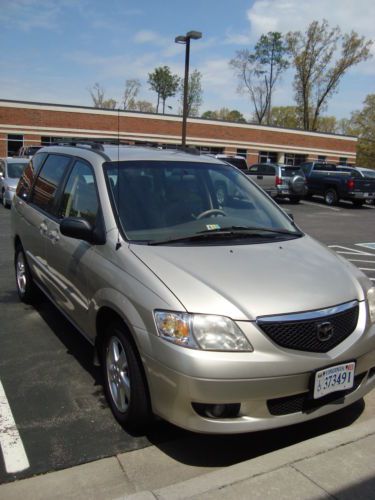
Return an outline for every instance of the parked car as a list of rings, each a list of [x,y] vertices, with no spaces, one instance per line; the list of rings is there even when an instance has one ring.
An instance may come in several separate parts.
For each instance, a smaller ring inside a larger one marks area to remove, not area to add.
[[[364,177],[355,167],[337,166],[335,164],[322,162],[304,162],[301,166],[306,176],[309,196],[318,195],[323,196],[326,204],[331,205],[337,204],[340,199],[351,201],[356,206],[360,206],[364,204],[366,200],[373,200],[375,197],[375,179]]]
[[[18,153],[18,157],[27,158],[32,158],[32,157],[37,151],[43,147],[44,146],[38,145],[36,146],[23,146],[19,149]]]
[[[243,156],[237,155],[217,154],[216,157],[217,158],[227,162],[236,167],[244,171],[248,170],[248,167],[246,159]]]
[[[305,195],[307,191],[306,180],[303,172],[299,166],[291,166],[282,164],[268,163],[253,164],[246,173],[269,194],[275,198],[288,198],[293,203],[298,203]]]
[[[23,170],[27,164],[28,160],[17,158],[4,158],[0,160],[0,194],[2,203],[5,208],[10,207],[20,177],[21,177]]]
[[[29,162],[18,185],[11,215],[17,291],[22,302],[34,302],[40,288],[94,346],[103,370],[105,392],[114,416],[128,429],[139,432],[147,427],[152,413],[191,431],[210,433],[236,433],[268,429],[307,421],[335,411],[360,399],[375,386],[375,289],[370,280],[355,267],[301,231],[279,206],[249,177],[236,168],[215,158],[155,149],[75,144],[42,148]],[[231,193],[222,204],[216,199],[215,178],[218,174],[225,178]]]

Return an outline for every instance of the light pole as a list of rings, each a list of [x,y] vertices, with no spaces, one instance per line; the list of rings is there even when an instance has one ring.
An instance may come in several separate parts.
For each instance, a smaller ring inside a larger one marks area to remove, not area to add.
[[[184,86],[183,109],[182,132],[182,148],[186,148],[186,128],[187,124],[188,102],[188,88],[189,70],[190,48],[190,39],[196,40],[202,38],[202,33],[197,31],[190,31],[183,35],[177,36],[175,39],[175,43],[185,44],[186,48],[185,53],[185,63]]]

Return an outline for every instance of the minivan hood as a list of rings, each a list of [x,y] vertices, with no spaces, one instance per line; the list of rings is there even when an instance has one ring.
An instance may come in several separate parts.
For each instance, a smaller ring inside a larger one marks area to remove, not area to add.
[[[331,251],[310,237],[304,236],[297,239],[280,242],[244,245],[228,245],[160,246],[130,245],[132,252],[152,270],[176,296],[188,312],[195,313],[224,315],[236,320],[255,320],[258,316],[289,313],[324,308],[353,300],[364,300],[364,293],[356,276],[362,276],[352,265],[340,259]]]

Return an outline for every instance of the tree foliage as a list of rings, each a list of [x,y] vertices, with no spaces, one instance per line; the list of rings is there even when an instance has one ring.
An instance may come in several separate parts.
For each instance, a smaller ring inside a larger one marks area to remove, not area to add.
[[[202,104],[203,100],[202,78],[202,74],[196,69],[189,74],[188,87],[187,110],[187,116],[195,117],[199,115],[199,109]],[[184,82],[181,78],[179,87],[180,93],[180,114],[182,114],[184,91]]]
[[[309,25],[305,34],[299,32],[291,32],[287,34],[288,47],[292,56],[296,73],[294,83],[296,103],[301,110],[303,117],[303,126],[305,130],[317,130],[319,117],[326,108],[328,99],[337,91],[340,81],[349,68],[369,58],[370,54],[371,41],[361,37],[354,31],[348,34],[342,34],[339,27],[330,28],[327,21],[323,19],[321,23],[314,21]]]
[[[230,110],[224,107],[216,111],[207,111],[202,114],[201,117],[207,119],[227,121],[237,122],[242,123],[246,123],[244,116],[237,110]]]
[[[350,119],[341,121],[342,132],[346,134],[358,136],[359,139],[357,147],[357,164],[362,166],[375,168],[375,94],[369,94],[364,101],[364,106],[362,110],[353,112]]]
[[[287,128],[299,129],[303,129],[303,116],[299,108],[295,106],[279,106],[277,107],[272,107],[271,114],[270,124],[276,126]],[[341,127],[335,116],[319,116],[316,130],[321,132],[332,133],[338,133]]]
[[[172,74],[170,68],[167,66],[163,66],[161,67],[157,67],[153,72],[148,74],[148,82],[151,89],[157,93],[157,99],[156,112],[159,113],[159,108],[160,100],[162,103],[162,111],[164,115],[165,109],[165,105],[167,98],[172,97],[176,94],[180,84],[180,79],[178,75]]]
[[[93,103],[95,108],[114,109],[117,107],[117,101],[111,98],[105,99],[105,90],[100,84],[96,82],[89,90]]]
[[[234,71],[238,79],[239,83],[238,91],[241,93],[248,93],[254,107],[257,122],[261,124],[265,117],[269,124],[271,108],[272,96],[277,81],[289,65],[287,58],[288,50],[282,34],[278,32],[270,32],[266,35],[262,35],[256,45],[253,51],[245,49],[236,52],[236,56],[230,61],[230,65]]]

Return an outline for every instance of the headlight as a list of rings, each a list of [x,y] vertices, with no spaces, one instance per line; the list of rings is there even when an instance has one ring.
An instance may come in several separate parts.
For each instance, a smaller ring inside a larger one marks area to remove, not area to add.
[[[369,307],[370,319],[372,323],[375,323],[375,287],[373,287],[369,289],[367,293],[367,299]]]
[[[243,351],[252,352],[253,348],[241,330],[231,319],[222,316],[193,314],[162,311],[155,311],[154,315],[158,333],[162,338],[166,340],[182,346],[198,349],[217,351]]]

